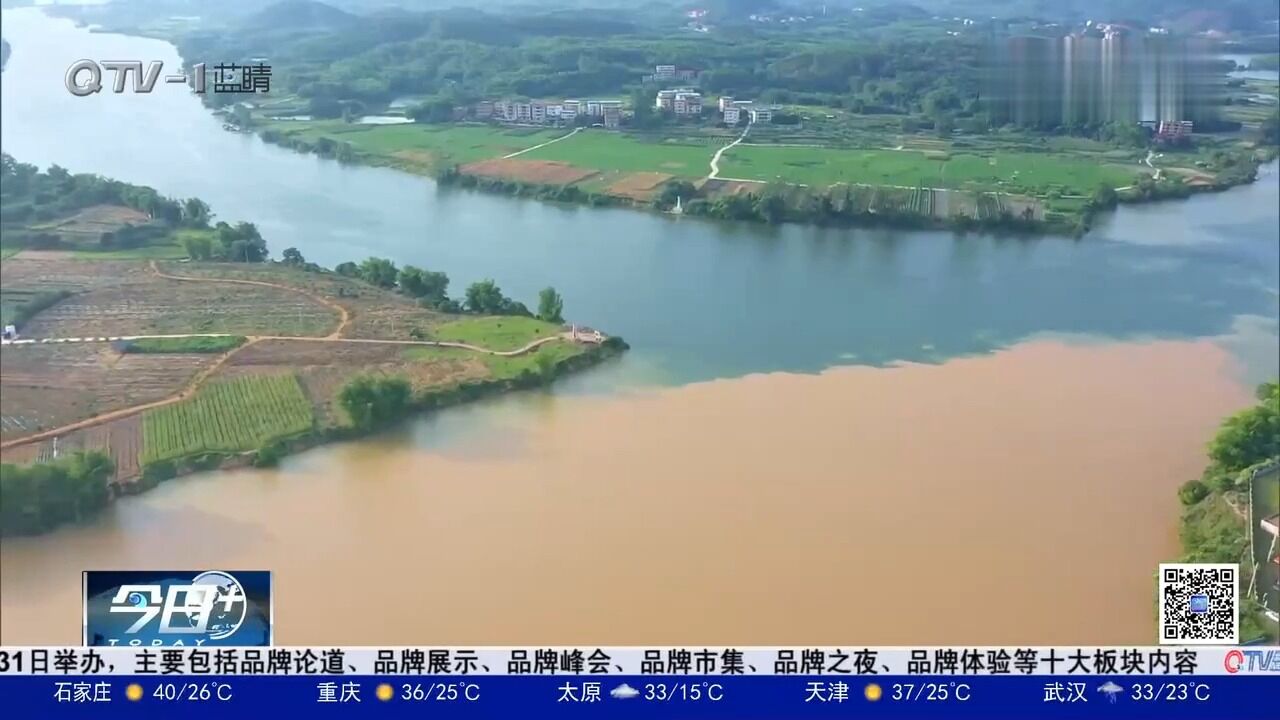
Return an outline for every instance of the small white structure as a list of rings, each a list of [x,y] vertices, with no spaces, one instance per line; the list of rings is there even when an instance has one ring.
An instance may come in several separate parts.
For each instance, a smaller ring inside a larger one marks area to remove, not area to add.
[[[604,342],[605,336],[599,331],[584,326],[580,327],[575,325],[571,325],[571,339],[578,342],[586,342],[599,344]]]
[[[12,324],[6,324],[3,329],[3,334],[2,336],[4,340],[14,340],[18,338],[16,326]]]

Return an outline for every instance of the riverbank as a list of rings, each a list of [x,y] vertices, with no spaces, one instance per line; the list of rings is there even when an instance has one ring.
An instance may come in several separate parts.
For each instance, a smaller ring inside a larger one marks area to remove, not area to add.
[[[973,142],[879,150],[741,143],[742,137],[696,136],[663,137],[589,129],[555,130],[475,124],[378,126],[259,113],[241,118],[248,128],[270,143],[343,162],[389,167],[436,178],[441,184],[555,202],[631,208],[752,222],[1071,235],[1080,236],[1091,228],[1096,215],[1121,203],[1139,203],[1221,190],[1254,181],[1259,165],[1275,157],[1275,147],[1246,149],[1216,140],[1192,153],[1168,152],[1129,164],[1100,143],[1079,139],[1054,144],[1056,151],[973,149]]]
[[[375,259],[329,271],[307,262],[292,248],[282,263],[149,262],[90,258],[70,252],[22,250],[0,265],[7,311],[12,310],[21,337],[4,339],[0,378],[0,455],[6,476],[0,534],[38,534],[94,515],[111,499],[148,490],[172,477],[221,468],[273,465],[292,453],[328,442],[363,437],[413,415],[503,393],[545,387],[557,379],[619,355],[628,348],[624,340],[560,322],[561,299],[547,288],[536,318],[491,282],[474,283],[463,302],[446,297],[447,276]],[[58,493],[84,484],[73,502]],[[62,473],[70,479],[58,484],[49,479]]]
[[[934,364],[832,368],[816,374],[777,372],[626,393],[559,395],[515,393],[415,420],[359,442],[334,443],[287,460],[281,467],[192,476],[119,504],[95,521],[43,537],[0,543],[5,644],[74,642],[75,625],[52,621],[78,610],[75,575],[84,567],[269,566],[295,590],[279,598],[277,643],[585,643],[615,636],[617,642],[660,645],[675,635],[695,644],[729,636],[759,644],[827,642],[836,635],[875,644],[1142,645],[1154,642],[1154,571],[1177,554],[1177,484],[1204,466],[1203,444],[1221,417],[1249,404],[1249,393],[1230,377],[1231,356],[1210,342],[1068,343],[1045,340]],[[361,600],[384,609],[334,627],[331,618],[353,602],[348,594],[318,592],[338,575],[367,589]],[[430,575],[393,575],[408,547]],[[433,613],[394,599],[407,594],[433,597]],[[940,591],[965,623],[935,612]],[[628,582],[619,582],[618,557],[651,558],[628,564]],[[560,612],[568,598],[595,598],[575,613]],[[442,586],[470,588],[467,593],[438,593]]]
[[[1265,521],[1280,510],[1280,383],[1270,381],[1256,388],[1257,403],[1226,418],[1208,445],[1209,461],[1199,479],[1188,480],[1177,492],[1182,505],[1180,536],[1183,551],[1182,562],[1239,564],[1241,570],[1240,640],[1245,643],[1263,639],[1271,643],[1280,642],[1280,581],[1272,557],[1279,557],[1274,533],[1266,529]]]

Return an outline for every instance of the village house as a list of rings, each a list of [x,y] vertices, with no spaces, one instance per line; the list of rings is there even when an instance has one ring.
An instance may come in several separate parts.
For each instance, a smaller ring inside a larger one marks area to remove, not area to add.
[[[687,91],[677,91],[674,96],[673,106],[676,116],[690,116],[701,115],[702,111],[702,102],[700,92]]]

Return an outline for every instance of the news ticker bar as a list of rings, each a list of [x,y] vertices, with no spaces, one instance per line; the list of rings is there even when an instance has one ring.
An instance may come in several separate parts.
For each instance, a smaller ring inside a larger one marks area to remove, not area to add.
[[[7,717],[52,719],[65,717],[124,718],[251,718],[293,715],[394,718],[525,718],[529,717],[790,719],[839,717],[1033,719],[1110,717],[1170,720],[1265,716],[1271,698],[1280,697],[1280,675],[1243,675],[1234,677],[1098,676],[919,677],[657,676],[570,677],[509,676],[460,678],[456,676],[310,677],[293,676],[161,677],[0,677],[0,697]]]
[[[741,676],[1090,676],[1132,675],[1153,676],[1201,676],[1280,673],[1280,647],[1114,647],[1052,646],[1030,647],[586,647],[564,646],[522,647],[190,647],[164,646],[42,647],[0,647],[0,676],[34,675],[131,676],[154,675],[283,676],[348,675],[519,676],[524,675]]]

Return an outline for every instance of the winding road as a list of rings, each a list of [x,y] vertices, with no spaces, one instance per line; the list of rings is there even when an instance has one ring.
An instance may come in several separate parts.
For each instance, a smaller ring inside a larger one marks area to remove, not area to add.
[[[724,153],[742,142],[747,136],[753,124],[748,122],[741,135],[734,141],[720,148],[714,155],[710,162],[710,173],[706,179],[709,180],[722,179],[718,176],[720,172],[719,163]]]
[[[584,129],[583,127],[578,127],[569,133],[546,142],[503,156],[501,159],[509,159],[514,158],[526,153],[536,150],[572,137]]]

